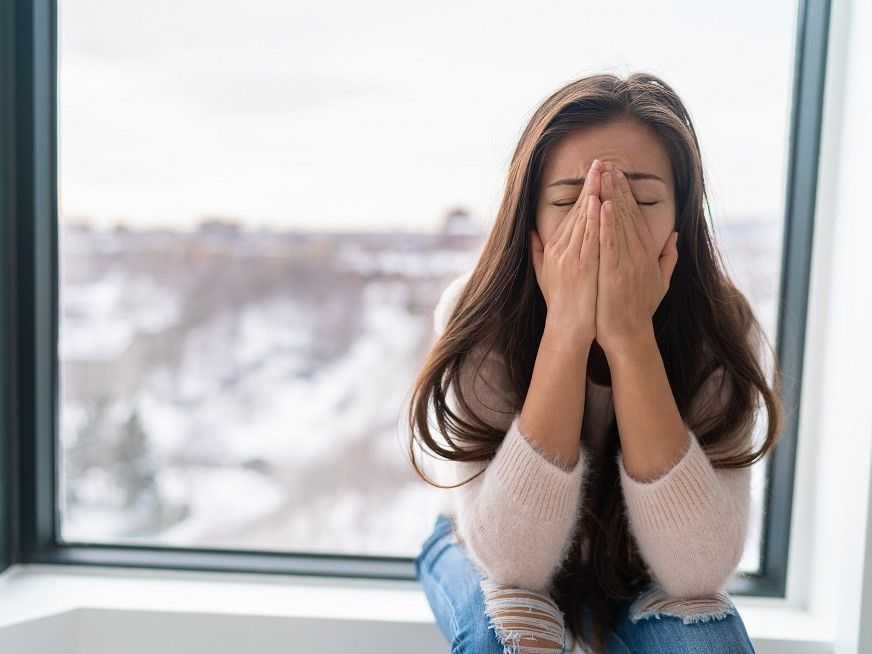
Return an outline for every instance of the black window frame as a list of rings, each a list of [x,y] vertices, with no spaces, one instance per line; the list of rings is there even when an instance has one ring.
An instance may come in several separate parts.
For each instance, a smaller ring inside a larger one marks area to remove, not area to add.
[[[0,297],[0,572],[15,563],[84,564],[104,566],[415,580],[412,558],[109,544],[66,544],[58,541],[59,514],[56,490],[59,457],[55,449],[59,410],[57,341],[58,327],[57,104],[57,0],[3,0],[0,9]],[[784,374],[782,398],[788,408],[785,433],[772,454],[768,471],[760,573],[735,575],[726,589],[736,595],[783,597],[785,593],[806,324],[830,9],[830,0],[798,0],[794,48],[793,77],[776,347]]]

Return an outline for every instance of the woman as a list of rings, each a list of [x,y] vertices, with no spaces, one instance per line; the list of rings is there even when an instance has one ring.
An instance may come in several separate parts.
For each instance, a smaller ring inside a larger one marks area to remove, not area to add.
[[[778,366],[771,388],[761,359],[764,345],[774,355],[747,299],[727,277],[706,223],[704,177],[696,133],[684,105],[668,84],[653,75],[636,73],[624,80],[605,74],[578,79],[555,92],[534,113],[514,153],[498,215],[475,268],[447,287],[435,311],[437,338],[415,382],[409,412],[412,459],[419,476],[452,493],[416,560],[418,576],[452,652],[561,652],[580,644],[593,652],[753,652],[740,615],[723,588],[740,563],[748,527],[751,467],[775,446],[783,419]],[[414,441],[437,456],[451,486],[440,486],[422,474],[414,458]],[[759,396],[768,414],[762,443],[753,446]],[[438,429],[429,424],[431,404]]]

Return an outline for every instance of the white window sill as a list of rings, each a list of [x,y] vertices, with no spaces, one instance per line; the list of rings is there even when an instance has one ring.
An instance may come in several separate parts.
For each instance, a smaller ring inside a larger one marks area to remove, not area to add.
[[[290,651],[333,652],[354,643],[355,651],[383,652],[388,642],[392,651],[445,653],[447,647],[433,620],[432,613],[417,582],[157,570],[71,566],[30,565],[13,567],[0,576],[0,650],[7,654],[43,651],[64,654],[122,651],[129,652],[237,652],[243,649],[261,654]],[[831,635],[806,612],[777,601],[738,596],[734,598],[758,653],[804,654],[833,652]]]

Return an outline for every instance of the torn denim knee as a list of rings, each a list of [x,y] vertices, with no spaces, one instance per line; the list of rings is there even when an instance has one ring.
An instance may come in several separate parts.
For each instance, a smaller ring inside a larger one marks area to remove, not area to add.
[[[551,598],[538,592],[499,585],[487,578],[482,578],[481,587],[484,592],[486,611],[491,622],[490,627],[494,630],[505,647],[504,654],[551,654],[565,651],[566,643],[563,613]]]
[[[666,615],[681,618],[684,624],[689,624],[725,618],[736,613],[736,608],[727,593],[723,591],[719,591],[711,595],[688,598],[677,598],[667,595],[663,589],[655,583],[636,598],[629,610],[629,618],[634,624],[640,620],[653,617],[660,619],[662,615]]]

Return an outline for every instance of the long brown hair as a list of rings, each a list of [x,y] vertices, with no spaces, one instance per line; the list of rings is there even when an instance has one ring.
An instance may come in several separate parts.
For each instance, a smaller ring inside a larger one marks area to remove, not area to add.
[[[449,389],[458,389],[460,369],[484,343],[504,360],[508,390],[519,410],[527,393],[545,320],[546,306],[532,267],[530,233],[535,226],[537,201],[544,164],[562,138],[580,129],[622,118],[636,119],[658,135],[670,158],[674,172],[679,257],[666,294],[653,317],[656,338],[678,409],[716,468],[746,468],[764,457],[776,444],[783,421],[780,366],[748,300],[728,277],[706,221],[707,200],[699,144],[690,116],[674,89],[653,74],[635,73],[623,80],[611,74],[596,74],[573,81],[550,95],[532,115],[512,156],[504,193],[493,225],[478,260],[461,289],[444,330],[433,344],[414,382],[408,413],[410,458],[417,473],[429,483],[445,489],[424,476],[415,460],[415,441],[439,457],[456,461],[487,461],[493,457],[504,433],[481,419],[465,420],[452,411],[445,399]],[[608,427],[604,451],[585,450],[593,473],[583,487],[581,526],[574,531],[571,553],[553,579],[552,596],[564,614],[572,638],[584,641],[582,602],[586,596],[592,610],[593,642],[586,643],[596,652],[605,651],[606,628],[611,626],[622,603],[635,597],[651,579],[628,528],[616,459],[620,441],[615,416]],[[725,402],[704,419],[690,411],[697,390],[717,371],[729,390]],[[755,450],[746,436],[756,423],[759,396],[768,412],[765,436]],[[453,446],[447,448],[433,438],[428,418],[432,404],[438,428]],[[771,356],[773,379],[771,388],[761,355],[763,343]],[[589,566],[582,565],[582,538],[589,546]],[[459,407],[469,407],[459,390]]]

